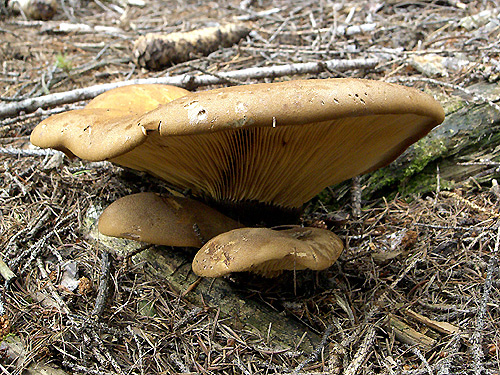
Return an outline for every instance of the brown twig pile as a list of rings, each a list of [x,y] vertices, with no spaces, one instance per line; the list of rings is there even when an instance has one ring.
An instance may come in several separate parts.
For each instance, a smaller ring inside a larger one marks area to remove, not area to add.
[[[498,191],[479,185],[472,191],[439,192],[412,200],[361,202],[355,199],[355,214],[346,221],[319,201],[303,220],[334,229],[346,241],[347,249],[335,267],[317,274],[307,272],[285,275],[274,282],[235,275],[228,283],[251,299],[294,318],[321,338],[310,353],[274,345],[273,338],[242,326],[235,317],[224,316],[210,302],[194,306],[185,296],[197,290],[178,290],[165,279],[159,279],[147,262],[136,263],[89,240],[82,233],[88,208],[96,202],[108,202],[137,191],[166,191],[158,181],[106,164],[65,159],[60,153],[30,149],[28,137],[33,126],[47,115],[83,105],[94,93],[53,103],[33,113],[18,106],[15,114],[0,118],[0,247],[6,281],[2,291],[0,329],[5,339],[0,347],[3,372],[19,374],[26,368],[51,371],[58,367],[69,373],[121,374],[190,373],[223,374],[325,373],[340,374],[500,374],[500,298],[498,258],[500,239]],[[348,76],[389,80],[413,85],[464,89],[472,83],[499,80],[500,3],[492,1],[343,2],[317,1],[149,1],[143,8],[120,2],[82,1],[62,2],[55,20],[45,22],[24,20],[22,15],[4,14],[0,20],[0,110],[56,91],[64,98],[70,90],[133,79],[184,77],[179,83],[191,88],[200,85],[227,85],[276,79],[276,68],[288,64],[315,64],[316,71],[285,71],[283,79]],[[239,43],[153,73],[137,67],[131,50],[135,38],[150,32],[177,32],[212,26],[221,20],[247,23],[252,32]],[[371,62],[342,69],[322,63],[329,60]],[[192,84],[201,76],[213,78],[205,83]],[[264,78],[258,73],[266,68],[272,72]],[[18,277],[9,278],[7,267]]]

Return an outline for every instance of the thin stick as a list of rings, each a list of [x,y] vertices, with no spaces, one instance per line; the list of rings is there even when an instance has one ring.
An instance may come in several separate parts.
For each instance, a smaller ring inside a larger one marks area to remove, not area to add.
[[[415,355],[419,358],[424,366],[425,369],[429,375],[433,375],[434,373],[428,362],[418,347],[414,346],[411,349]]]
[[[104,343],[99,336],[96,331],[92,330],[90,331],[91,335],[91,339],[97,344],[97,348],[95,348],[100,350],[100,354],[104,354],[104,355],[111,365],[118,374],[124,374],[123,370],[121,368],[114,357],[113,357],[111,353],[104,344]]]
[[[359,220],[361,217],[361,196],[362,196],[361,192],[360,177],[356,176],[352,178],[351,183],[351,197],[352,209],[352,213],[354,220]]]
[[[335,325],[332,322],[327,328],[323,334],[321,341],[319,344],[311,354],[293,370],[292,375],[296,375],[300,373],[305,366],[312,362],[316,361],[319,356],[324,349],[328,342],[330,334],[332,333]]]
[[[277,77],[288,75],[313,74],[331,70],[344,71],[355,69],[366,69],[375,67],[381,60],[372,58],[370,59],[336,60],[282,65],[267,67],[258,67],[218,73],[217,76],[211,75],[200,75],[184,74],[176,76],[130,80],[92,86],[23,100],[17,102],[0,105],[0,119],[5,117],[16,116],[21,112],[33,112],[40,108],[45,108],[90,99],[110,89],[133,84],[168,84],[192,89],[197,87],[224,83],[230,79],[234,80],[257,79]]]
[[[9,148],[0,147],[0,155],[4,155],[17,157],[21,157],[44,156],[52,156],[58,154],[64,155],[60,151],[49,149],[18,149],[9,147]]]
[[[359,373],[360,368],[364,363],[368,357],[373,346],[374,341],[375,337],[375,330],[374,326],[370,326],[366,334],[362,343],[349,366],[345,369],[344,375],[354,375]]]
[[[128,325],[127,328],[128,332],[133,336],[134,340],[136,343],[138,351],[138,368],[140,369],[141,375],[144,375],[144,371],[143,360],[144,355],[142,350],[142,346],[137,335],[134,331],[131,325]]]
[[[101,259],[101,275],[98,288],[98,293],[95,304],[92,314],[94,317],[99,318],[102,314],[104,310],[106,302],[109,296],[110,290],[109,279],[110,281],[110,273],[111,263],[108,251],[103,251]]]
[[[493,284],[493,276],[495,272],[495,265],[498,259],[498,255],[500,242],[500,226],[497,231],[496,240],[493,253],[488,264],[486,279],[484,285],[483,294],[481,299],[478,313],[476,319],[476,326],[471,338],[472,347],[473,367],[474,373],[477,375],[481,375],[484,371],[484,367],[482,362],[484,355],[482,348],[483,335],[485,326],[485,321],[487,313],[487,305],[489,301],[489,297]]]

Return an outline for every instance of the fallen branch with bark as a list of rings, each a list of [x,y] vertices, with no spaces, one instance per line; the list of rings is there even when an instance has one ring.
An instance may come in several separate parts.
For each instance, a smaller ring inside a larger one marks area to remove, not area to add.
[[[6,117],[17,116],[22,112],[26,113],[33,112],[41,108],[46,108],[91,99],[104,92],[114,88],[134,84],[167,84],[181,87],[192,90],[197,87],[225,83],[230,80],[238,80],[242,81],[251,79],[275,78],[289,75],[316,74],[326,71],[346,71],[354,69],[372,69],[381,61],[375,58],[367,59],[337,60],[281,65],[266,67],[250,68],[213,74],[194,75],[189,73],[175,76],[131,80],[91,86],[83,88],[26,99],[16,102],[0,105],[0,119]]]
[[[154,70],[158,70],[172,64],[188,61],[195,56],[201,55],[205,56],[221,47],[229,47],[237,43],[249,34],[250,30],[245,24],[228,24],[221,26],[204,28],[187,32],[179,32],[167,34],[149,34],[139,37],[134,44],[134,48],[133,52],[139,66]]]

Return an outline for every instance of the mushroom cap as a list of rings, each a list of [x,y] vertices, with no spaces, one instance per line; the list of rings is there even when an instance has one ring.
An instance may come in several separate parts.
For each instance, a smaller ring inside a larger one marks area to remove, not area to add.
[[[99,95],[88,103],[85,108],[54,115],[41,122],[33,131],[30,138],[33,144],[43,148],[53,148],[64,152],[69,156],[77,156],[83,159],[97,161],[109,159],[109,154],[118,155],[136,147],[145,140],[146,129],[139,126],[133,126],[137,117],[177,98],[189,94],[189,91],[175,86],[155,84],[146,84],[142,85],[130,85],[116,88]]]
[[[98,228],[102,234],[110,236],[124,238],[161,245],[189,247],[202,247],[203,239],[207,240],[220,234],[242,226],[242,225],[200,202],[188,198],[168,196],[163,197],[153,193],[145,192],[122,197],[107,207],[99,217]],[[199,228],[198,234],[195,225]]]
[[[279,231],[266,228],[244,228],[232,230],[214,237],[203,246],[197,253],[192,264],[193,272],[200,276],[211,277],[218,277],[234,272],[250,271],[266,277],[273,277],[278,275],[284,270],[301,270],[305,269],[322,270],[327,268],[333,264],[343,251],[343,244],[339,237],[327,229],[297,227]]]
[[[219,202],[233,202],[250,201],[290,208],[300,207],[325,187],[386,165],[402,153],[410,145],[444,120],[443,108],[432,97],[415,89],[383,82],[358,79],[326,79],[322,80],[305,80],[238,86],[188,94],[140,115],[131,115],[114,108],[105,113],[96,114],[101,108],[84,109],[50,117],[39,124],[32,134],[32,142],[38,146],[70,150],[74,155],[91,160],[107,159],[123,166],[151,173],[182,189],[190,188],[193,194]],[[111,132],[116,139],[110,140]]]

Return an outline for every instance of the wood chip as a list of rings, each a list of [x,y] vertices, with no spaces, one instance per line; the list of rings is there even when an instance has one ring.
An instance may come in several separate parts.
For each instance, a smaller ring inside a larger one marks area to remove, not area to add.
[[[423,324],[441,333],[450,335],[460,333],[460,328],[456,326],[446,322],[441,322],[433,320],[415,312],[409,309],[404,311],[407,315],[418,321]]]
[[[436,343],[436,340],[418,332],[407,324],[390,314],[388,321],[388,325],[394,334],[397,340],[412,346],[415,345],[426,351],[430,350]]]

